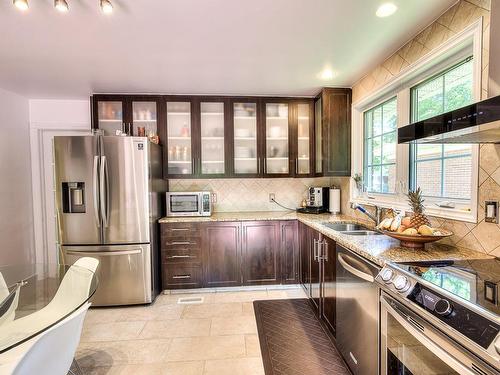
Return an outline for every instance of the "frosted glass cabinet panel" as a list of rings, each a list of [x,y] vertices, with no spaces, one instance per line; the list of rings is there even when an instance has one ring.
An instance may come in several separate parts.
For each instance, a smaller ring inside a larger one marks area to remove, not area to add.
[[[104,135],[116,135],[116,130],[120,131],[124,130],[123,117],[123,101],[98,101],[98,128],[104,132]]]
[[[157,106],[155,101],[133,101],[132,104],[133,118],[132,116],[133,124],[133,136],[148,136],[153,134],[157,135]]]
[[[310,111],[310,104],[298,104],[297,111],[298,115],[297,120],[297,149],[296,172],[298,174],[309,174],[310,172]]]
[[[168,154],[168,174],[192,174],[193,172],[191,141],[192,134],[191,119],[191,102],[167,102],[167,138],[166,147]]]
[[[201,109],[201,120],[200,124],[201,128],[201,173],[205,175],[216,174],[225,174],[224,143],[224,103],[220,102],[202,102],[200,107]]]
[[[288,104],[282,103],[266,103],[266,161],[265,170],[266,174],[289,174],[289,125]]]
[[[258,169],[257,128],[257,103],[234,103],[233,105],[234,141],[234,170],[235,174],[256,174],[260,171]]]
[[[315,145],[316,154],[315,155],[315,173],[323,173],[322,154],[322,100],[320,97],[315,103]]]

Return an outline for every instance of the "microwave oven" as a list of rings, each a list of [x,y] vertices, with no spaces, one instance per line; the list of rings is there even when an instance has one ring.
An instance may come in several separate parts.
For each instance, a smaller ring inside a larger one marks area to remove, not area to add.
[[[211,216],[212,209],[211,200],[211,193],[206,191],[204,192],[166,192],[166,206],[167,216],[171,217],[180,216]]]

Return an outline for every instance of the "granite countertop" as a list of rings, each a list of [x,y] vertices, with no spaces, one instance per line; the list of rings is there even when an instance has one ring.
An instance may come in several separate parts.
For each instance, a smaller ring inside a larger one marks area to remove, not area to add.
[[[334,240],[339,244],[380,266],[390,261],[403,262],[435,260],[486,259],[493,259],[489,255],[463,248],[436,243],[426,245],[425,249],[412,249],[401,247],[399,241],[384,235],[366,236],[354,236],[338,232],[321,224],[325,222],[359,223],[356,219],[346,215],[339,215],[323,214],[315,215],[292,212],[273,211],[265,212],[235,212],[215,213],[210,217],[173,217],[159,219],[159,223],[200,222],[244,221],[279,220],[297,220],[317,230],[326,236]],[[370,226],[367,222],[361,224]]]

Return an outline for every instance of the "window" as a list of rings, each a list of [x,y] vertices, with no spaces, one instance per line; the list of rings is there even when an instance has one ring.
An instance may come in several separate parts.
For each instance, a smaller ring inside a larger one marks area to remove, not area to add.
[[[410,156],[411,160],[410,177],[410,187],[415,188],[419,185],[425,196],[443,199],[471,200],[472,162],[472,146],[465,144],[420,144],[411,147]],[[443,72],[419,84],[411,89],[411,115],[412,121],[419,121],[473,103],[473,58],[468,58]]]
[[[396,171],[397,120],[397,99],[395,97],[369,110],[364,113],[364,168],[365,184],[368,192],[389,194],[395,193]]]

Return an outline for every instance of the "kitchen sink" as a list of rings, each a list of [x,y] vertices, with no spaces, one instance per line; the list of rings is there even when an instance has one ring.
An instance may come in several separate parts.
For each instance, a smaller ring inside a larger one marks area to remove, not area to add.
[[[363,231],[367,231],[368,229],[367,227],[359,224],[345,223],[337,223],[325,222],[321,224],[327,227],[336,231],[342,232],[349,231],[358,231],[362,230]]]
[[[381,235],[383,234],[376,231],[370,230],[355,230],[353,231],[342,231],[343,234],[358,236],[368,236],[377,235]]]

